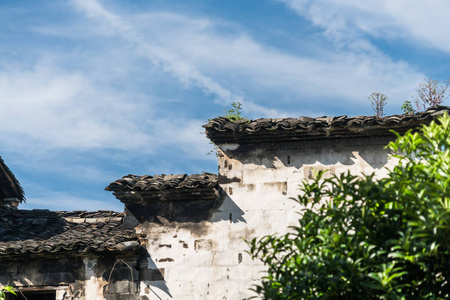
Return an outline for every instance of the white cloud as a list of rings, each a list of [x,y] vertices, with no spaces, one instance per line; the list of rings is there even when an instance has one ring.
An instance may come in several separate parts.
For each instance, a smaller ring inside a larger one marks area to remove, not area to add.
[[[306,47],[287,50],[251,35],[243,26],[212,16],[162,11],[133,12],[115,1],[73,0],[70,7],[79,12],[63,11],[71,17],[54,24],[44,19],[26,30],[35,37],[25,44],[26,54],[20,59],[20,51],[8,58],[0,57],[0,137],[2,141],[2,153],[15,154],[12,160],[22,172],[50,175],[72,183],[86,181],[101,188],[103,179],[113,180],[129,172],[166,173],[187,172],[184,167],[198,172],[200,162],[215,161],[215,156],[205,156],[211,148],[205,136],[199,133],[208,115],[202,120],[204,106],[213,109],[210,100],[227,107],[233,101],[243,102],[244,115],[254,117],[273,117],[334,114],[337,106],[343,107],[339,112],[371,113],[366,97],[373,91],[380,91],[391,96],[387,111],[399,113],[400,105],[426,76],[405,62],[393,60],[371,43],[370,37],[414,39],[445,49],[448,44],[442,30],[434,28],[431,8],[423,9],[425,18],[421,19],[419,1],[411,1],[404,13],[400,4],[406,5],[405,0],[380,2],[368,1],[283,1],[312,24],[319,26],[332,42],[322,38],[319,42],[309,36]],[[103,201],[95,203],[81,190],[75,196],[36,190],[36,178],[24,182],[30,203],[49,208],[56,198],[61,198],[61,209],[74,209],[96,203],[93,209],[105,207]],[[445,24],[442,16],[447,4],[436,2],[441,11],[436,12],[436,19]],[[25,67],[17,62],[25,59],[29,64]],[[427,37],[426,31],[435,30]],[[36,44],[33,39],[44,41]],[[86,155],[89,159],[77,159]]]
[[[153,153],[166,147],[178,147],[191,157],[209,150],[208,142],[204,136],[198,134],[204,121],[187,118],[173,118],[181,108],[177,107],[172,116],[160,116],[151,95],[142,95],[126,78],[137,71],[149,77],[141,79],[150,82],[162,72],[170,74],[179,81],[166,82],[170,85],[183,84],[187,89],[200,88],[206,95],[213,95],[218,103],[243,102],[246,115],[265,117],[292,116],[292,112],[273,108],[283,101],[303,102],[301,115],[316,115],[325,111],[329,103],[335,104],[337,98],[350,107],[366,100],[367,95],[376,90],[389,94],[393,102],[405,100],[424,76],[403,62],[395,62],[375,49],[369,52],[337,50],[333,47],[319,51],[314,57],[303,53],[289,54],[278,48],[260,43],[240,30],[237,25],[220,20],[165,12],[133,13],[108,10],[99,2],[91,0],[75,0],[71,3],[93,23],[82,23],[88,37],[107,37],[115,47],[91,42],[91,48],[68,53],[48,52],[44,58],[27,68],[17,65],[9,65],[0,71],[0,134],[4,137],[21,136],[20,143],[15,139],[3,139],[12,147],[23,149],[33,148],[35,152],[41,149],[62,148],[85,150],[100,148],[129,151],[137,148],[146,153]],[[330,7],[331,14],[321,11],[326,2],[288,1],[292,8],[305,10],[316,23],[336,32],[347,28],[349,12],[363,12],[354,22],[361,31],[370,32],[384,27],[387,33],[390,27],[369,16],[373,5],[343,0]],[[64,37],[65,26],[59,30],[34,28],[37,32]],[[285,95],[285,99],[257,99],[266,94]],[[353,42],[368,48],[372,46],[363,39],[354,37]],[[147,71],[140,64],[142,59],[149,61],[154,68]],[[66,69],[64,65],[73,58],[79,66]],[[381,14],[379,8],[374,15]]]
[[[334,101],[339,98],[348,103],[361,101],[375,89],[388,90],[391,94],[398,96],[416,85],[417,81],[422,79],[423,75],[413,69],[403,62],[396,62],[378,52],[369,54],[335,50],[335,48],[322,50],[317,56],[313,57],[299,53],[295,55],[286,53],[281,49],[261,44],[243,33],[234,32],[224,35],[218,34],[217,29],[221,24],[167,14],[153,14],[141,16],[138,23],[159,32],[158,28],[167,28],[162,34],[152,35],[150,39],[169,52],[176,52],[182,59],[214,78],[219,78],[237,90],[246,98],[245,94],[252,91],[285,91],[297,100],[312,98],[316,99],[328,97]],[[286,113],[262,108],[259,101],[259,108],[253,103],[246,103],[244,107],[263,116],[275,116],[286,115]]]
[[[103,33],[107,32],[113,34],[114,30],[117,30],[118,33],[122,33],[126,31],[128,26],[122,21],[120,17],[108,11],[98,2],[94,0],[72,0],[71,3],[78,9],[82,11],[90,18],[100,20],[102,25],[101,29]]]
[[[71,2],[79,9],[85,12],[88,16],[96,19],[102,24],[109,24],[105,31],[105,27],[99,28],[99,33],[105,34],[109,34],[111,29],[116,30],[118,35],[133,45],[140,54],[153,61],[153,63],[172,73],[182,82],[186,84],[194,83],[203,89],[207,93],[215,94],[222,100],[231,103],[234,99],[239,98],[211,77],[205,75],[193,65],[185,62],[180,56],[166,48],[161,47],[155,43],[149,42],[149,37],[141,38],[132,23],[135,17],[131,17],[126,23],[123,18],[118,15],[106,10],[100,3],[94,0],[75,0]]]
[[[409,1],[405,0],[393,1],[389,1],[385,0],[385,4],[391,19],[391,23],[396,24],[404,28],[405,32],[413,36],[422,41],[426,46],[435,47],[446,52],[450,52],[450,37],[448,34],[448,29],[450,25],[449,15],[450,13],[450,2],[443,0],[432,0],[424,2],[419,0]]]
[[[61,70],[51,62],[42,61],[30,68],[10,67],[0,72],[0,134],[19,134],[28,139],[29,147],[90,149],[88,148],[109,148],[127,149],[150,143],[150,137],[134,123],[133,115],[139,111],[138,105],[131,103],[122,103],[120,98],[114,96],[113,91],[107,91],[98,89],[92,79],[79,72]],[[118,143],[119,138],[122,142]]]
[[[450,2],[443,0],[432,0],[428,1],[414,0],[369,0],[365,1],[353,0],[341,0],[337,1],[323,0],[278,0],[285,3],[299,14],[311,21],[316,25],[322,27],[328,35],[337,41],[343,41],[349,46],[362,42],[362,35],[368,34],[373,37],[388,39],[397,38],[403,38],[407,40],[419,42],[426,46],[436,48],[450,53],[450,38],[446,31],[450,22],[448,16],[450,12]],[[377,50],[369,43],[365,42],[361,49]]]
[[[136,53],[150,60],[162,70],[171,74],[187,87],[194,86],[201,88],[205,93],[215,95],[218,102],[229,104],[233,101],[243,102],[245,110],[248,114],[262,116],[285,116],[291,113],[266,107],[277,107],[276,103],[248,97],[252,94],[278,93],[282,91],[291,102],[300,99],[321,99],[321,106],[327,106],[327,100],[334,103],[339,99],[347,105],[360,104],[373,90],[380,90],[390,95],[393,102],[402,102],[425,76],[403,62],[397,62],[384,55],[368,42],[358,37],[358,31],[348,35],[344,41],[357,51],[340,50],[333,47],[319,51],[315,57],[300,53],[295,55],[286,53],[281,49],[259,43],[230,24],[223,21],[164,12],[154,12],[130,15],[114,13],[101,6],[98,1],[73,1],[75,5],[85,11],[101,23],[107,22],[115,29],[120,37],[135,48]],[[314,5],[306,1],[289,1],[290,5],[299,10],[305,5],[312,21],[322,26],[333,35],[339,43],[348,32],[347,20],[341,16],[340,7],[331,5],[331,13],[321,13],[324,3]],[[344,3],[350,12],[362,10],[366,13],[374,6],[354,5]],[[376,21],[373,17],[363,24],[364,16],[360,20],[361,28],[380,25],[371,25],[370,20]],[[307,105],[304,114],[309,111],[313,114],[312,108]],[[222,33],[222,28],[227,28],[226,33]],[[102,27],[98,33],[102,34]]]

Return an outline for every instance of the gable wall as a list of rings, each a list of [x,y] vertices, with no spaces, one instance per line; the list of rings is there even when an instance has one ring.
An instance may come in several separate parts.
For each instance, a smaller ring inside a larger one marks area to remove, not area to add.
[[[162,217],[159,223],[145,222],[137,227],[138,233],[143,239],[149,256],[147,262],[142,266],[148,271],[141,279],[141,299],[151,299],[156,295],[162,299],[227,299],[243,299],[255,295],[248,289],[258,281],[264,268],[257,261],[252,261],[246,251],[248,247],[243,239],[250,239],[273,233],[285,233],[288,226],[296,224],[298,207],[297,203],[288,198],[297,196],[299,183],[313,175],[317,170],[327,170],[327,176],[349,171],[355,174],[376,172],[380,176],[387,174],[383,167],[395,165],[395,160],[388,160],[387,151],[383,148],[391,139],[384,137],[369,137],[349,139],[327,139],[315,141],[278,143],[230,145],[220,145],[221,151],[219,157],[219,181],[222,203],[207,221],[193,223],[169,222]]]

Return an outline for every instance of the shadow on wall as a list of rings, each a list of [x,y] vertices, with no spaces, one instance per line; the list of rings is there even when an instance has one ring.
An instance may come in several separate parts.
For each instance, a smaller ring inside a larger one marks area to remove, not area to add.
[[[325,166],[332,166],[339,163],[346,166],[352,166],[358,163],[370,165],[374,169],[381,169],[387,164],[389,151],[384,148],[394,138],[390,137],[361,137],[359,138],[353,138],[329,139],[305,141],[298,141],[285,143],[249,144],[243,144],[235,150],[229,150],[225,152],[229,158],[238,160],[243,164],[253,164],[265,166],[267,168],[273,168],[294,167],[298,169],[306,165],[310,165],[320,163]]]
[[[154,299],[156,296],[156,299],[162,299],[159,294],[155,288],[160,290],[167,295],[172,298],[170,291],[164,278],[164,268],[158,268],[148,252],[144,247],[142,247],[139,254],[140,256],[140,266],[141,264],[140,273],[140,280],[145,284],[144,293],[150,295],[150,297],[145,296],[141,296],[141,299]]]
[[[216,199],[212,200],[184,201],[165,201],[141,203],[129,203],[125,205],[125,213],[124,226],[128,228],[133,228],[145,222],[156,223],[160,225],[168,225],[172,223],[200,223],[205,221],[216,222],[225,220],[233,223],[246,221],[243,217],[244,213],[223,189],[219,185]]]
[[[223,189],[219,185],[219,197],[223,199],[221,200],[222,204],[215,212],[211,219],[211,222],[225,221],[229,221],[231,223],[236,223],[240,222],[247,223],[244,217],[244,212]]]
[[[193,236],[203,236],[208,230],[208,223],[213,222],[226,221],[232,223],[246,222],[243,211],[224,190],[219,187],[217,199],[200,203],[197,201],[177,201],[164,203],[160,202],[149,203],[149,205],[135,204],[126,204],[126,208],[125,212],[128,218],[132,218],[134,221],[127,221],[130,226],[136,226],[136,224],[150,223],[153,222],[162,225],[174,228],[181,228],[190,230]],[[166,299],[165,295],[172,297],[170,290],[165,279],[165,269],[158,267],[145,247],[141,247],[139,251],[139,276],[140,280],[145,286],[141,292],[143,294],[140,299]],[[199,247],[197,243],[201,243],[202,239],[194,241],[194,248]],[[163,209],[157,207],[160,205],[167,206]],[[195,208],[199,210],[203,209],[203,211],[195,212]],[[121,272],[125,272],[126,276],[126,269],[122,268]],[[155,226],[148,224],[144,226]],[[172,204],[173,209],[169,209]]]

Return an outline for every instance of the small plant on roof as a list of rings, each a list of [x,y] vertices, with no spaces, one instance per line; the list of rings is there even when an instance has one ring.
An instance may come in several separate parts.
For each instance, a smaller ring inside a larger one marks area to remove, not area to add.
[[[425,83],[419,84],[419,88],[417,91],[417,96],[413,95],[417,109],[418,110],[426,110],[427,108],[434,107],[443,103],[444,100],[450,96],[447,93],[448,88],[450,83],[450,80],[440,82],[431,78],[427,78],[429,79],[425,79]]]
[[[379,92],[373,92],[368,98],[370,102],[372,107],[375,112],[376,117],[380,118],[381,117],[384,115],[384,107],[387,103],[388,96],[383,94]]]
[[[243,105],[239,102],[232,102],[232,108],[230,109],[226,109],[225,108],[223,117],[227,118],[228,119],[233,122],[240,120],[248,120],[248,118],[246,117],[241,116],[242,106]],[[216,145],[212,142],[209,143],[212,144],[214,148],[209,152],[206,154],[210,155],[214,153],[218,156],[218,146]],[[209,122],[213,119],[208,119]]]
[[[405,114],[411,113],[414,112],[413,106],[412,105],[410,101],[405,101],[401,107],[401,108]]]
[[[239,102],[232,102],[232,108],[230,109],[225,109],[224,111],[225,115],[223,116],[227,118],[231,121],[243,120],[247,120],[249,118],[243,117],[241,116],[242,104]]]

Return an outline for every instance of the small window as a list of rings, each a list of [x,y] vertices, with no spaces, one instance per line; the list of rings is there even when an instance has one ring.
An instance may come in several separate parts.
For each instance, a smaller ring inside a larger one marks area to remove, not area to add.
[[[17,296],[10,294],[7,295],[6,300],[56,300],[56,292],[54,291],[32,291],[34,292],[28,291],[20,291],[16,290]]]

